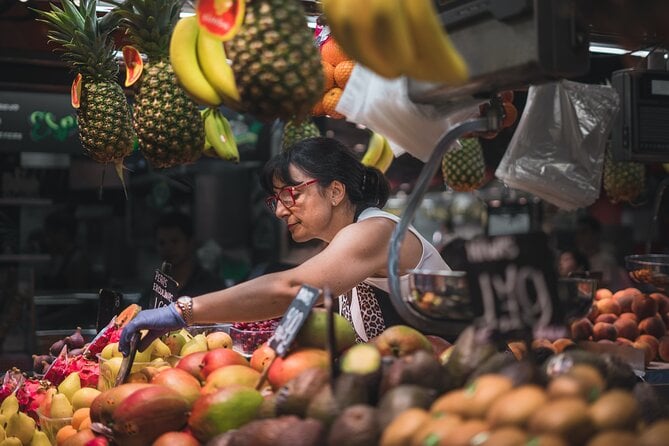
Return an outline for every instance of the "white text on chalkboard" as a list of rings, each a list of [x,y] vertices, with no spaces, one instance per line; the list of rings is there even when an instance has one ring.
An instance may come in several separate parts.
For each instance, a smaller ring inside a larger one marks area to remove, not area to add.
[[[474,263],[507,259],[514,259],[518,257],[519,253],[519,249],[514,239],[510,237],[497,237],[490,240],[473,241],[467,244],[466,248],[467,258],[469,262]]]

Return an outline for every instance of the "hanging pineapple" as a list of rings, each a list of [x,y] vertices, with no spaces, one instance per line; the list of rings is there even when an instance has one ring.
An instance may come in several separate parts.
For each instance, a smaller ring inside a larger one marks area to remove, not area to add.
[[[114,47],[110,34],[116,29],[118,22],[114,17],[108,15],[101,19],[96,18],[96,0],[80,0],[78,8],[71,0],[62,0],[62,9],[51,2],[51,11],[36,11],[44,22],[51,28],[46,35],[50,41],[60,45],[59,51],[63,52],[63,59],[77,75],[72,91],[72,103],[77,109],[77,114],[79,137],[86,155],[100,163],[115,163],[119,174],[124,157],[132,152],[135,138],[129,108],[122,88],[116,81],[118,66],[114,56]]]
[[[170,38],[179,16],[183,0],[126,0],[116,11],[127,30],[130,40],[139,52],[145,54],[148,60],[143,66],[133,112],[134,126],[138,136],[140,149],[152,165],[157,168],[164,168],[193,162],[201,156],[204,145],[204,130],[197,104],[190,98],[178,84],[169,60],[169,48]]]
[[[485,179],[485,163],[481,146],[479,142],[478,138],[463,138],[459,140],[459,144],[449,150],[444,156],[442,160],[442,173],[445,184],[455,191],[462,192],[477,190],[483,183]]]
[[[611,202],[615,203],[622,202],[632,202],[641,194],[645,186],[645,167],[643,164],[629,161],[614,161],[610,149],[606,148],[603,171],[603,183],[604,189]]]
[[[246,15],[242,27],[237,35],[225,44],[227,54],[232,61],[232,65],[244,110],[263,120],[302,118],[309,115],[312,108],[321,98],[324,83],[319,51],[314,45],[312,34],[307,26],[304,10],[297,0],[248,0],[246,8]]]
[[[301,122],[293,121],[289,121],[284,125],[282,141],[282,149],[286,150],[292,146],[295,143],[304,139],[321,136],[321,134],[318,128],[311,119],[308,118]]]

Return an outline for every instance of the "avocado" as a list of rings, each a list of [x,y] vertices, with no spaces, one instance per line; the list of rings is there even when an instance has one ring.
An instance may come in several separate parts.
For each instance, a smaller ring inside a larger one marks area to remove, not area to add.
[[[437,397],[437,392],[433,389],[413,384],[402,384],[390,390],[383,395],[377,406],[379,410],[379,424],[381,429],[385,429],[392,421],[399,414],[410,408],[417,408],[428,409]]]
[[[307,407],[311,399],[325,384],[329,379],[329,372],[320,368],[310,368],[301,373],[276,391],[276,415],[296,415],[302,417],[305,415]]]
[[[437,391],[442,391],[444,387],[444,374],[441,365],[436,357],[432,354],[422,350],[418,350],[410,354],[399,358],[391,366],[385,370],[381,380],[379,393],[382,395],[389,390],[401,384],[415,384],[434,389]]]
[[[346,408],[334,421],[330,429],[327,439],[327,446],[373,446],[377,445],[381,434],[377,420],[377,414],[378,410],[373,406],[359,404]]]

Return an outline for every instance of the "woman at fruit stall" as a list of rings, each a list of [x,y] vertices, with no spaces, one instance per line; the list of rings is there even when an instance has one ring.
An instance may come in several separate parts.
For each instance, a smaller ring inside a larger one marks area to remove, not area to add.
[[[226,289],[194,297],[183,297],[170,306],[140,312],[124,329],[120,343],[121,351],[127,353],[131,334],[142,329],[150,330],[139,344],[140,351],[156,337],[189,324],[254,321],[278,317],[283,314],[303,284],[330,289],[334,295],[339,295],[339,311],[352,323],[360,340],[365,341],[377,335],[386,327],[402,322],[390,302],[387,265],[389,240],[399,218],[381,210],[389,195],[389,185],[383,173],[374,168],[364,166],[346,146],[334,139],[318,137],[302,140],[269,161],[262,172],[261,182],[268,195],[266,203],[275,216],[284,222],[294,241],[301,242],[318,239],[326,243],[322,251],[294,268],[261,276]],[[417,268],[432,270],[449,270],[437,250],[414,229],[410,228],[400,250],[399,267],[401,271]],[[401,275],[402,288],[408,293],[408,276]]]

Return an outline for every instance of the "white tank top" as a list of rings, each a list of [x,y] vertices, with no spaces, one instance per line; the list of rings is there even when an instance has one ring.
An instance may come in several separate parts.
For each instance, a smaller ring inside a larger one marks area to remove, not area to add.
[[[427,241],[412,225],[407,229],[419,239],[422,247],[422,251],[420,259],[414,269],[419,269],[435,271],[451,270],[434,246]],[[395,215],[382,210],[378,208],[368,208],[362,211],[357,221],[361,221],[369,218],[380,217],[389,219],[399,224],[400,218]],[[389,293],[389,283],[388,278],[374,277],[370,277],[364,280],[364,282],[383,290]],[[408,274],[400,276],[400,284],[403,295],[408,297],[409,291]]]

